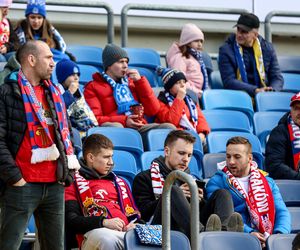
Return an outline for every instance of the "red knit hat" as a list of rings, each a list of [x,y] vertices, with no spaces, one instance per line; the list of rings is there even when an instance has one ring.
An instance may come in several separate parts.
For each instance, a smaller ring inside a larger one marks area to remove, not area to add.
[[[193,23],[189,23],[184,25],[181,31],[180,39],[179,42],[179,46],[182,46],[190,43],[196,40],[203,40],[204,42],[204,35],[202,31],[194,24]]]

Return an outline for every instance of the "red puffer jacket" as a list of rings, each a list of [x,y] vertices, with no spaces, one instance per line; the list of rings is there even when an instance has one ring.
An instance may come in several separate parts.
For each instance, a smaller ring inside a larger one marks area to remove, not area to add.
[[[93,81],[89,82],[85,87],[84,96],[88,104],[94,113],[99,125],[106,122],[120,122],[125,128],[126,122],[126,115],[120,114],[117,113],[117,106],[113,96],[113,90],[111,86],[105,81],[99,73],[95,73],[93,76]],[[129,87],[133,96],[135,100],[142,104],[144,107],[144,111],[145,115],[149,116],[154,116],[158,112],[160,107],[159,102],[154,93],[147,79],[142,75],[141,79],[135,82],[130,78],[128,78],[129,82]],[[145,120],[144,123],[148,123]]]

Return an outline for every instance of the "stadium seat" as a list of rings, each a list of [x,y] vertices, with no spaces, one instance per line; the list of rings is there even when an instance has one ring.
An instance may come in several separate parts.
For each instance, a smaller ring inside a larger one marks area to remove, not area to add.
[[[288,92],[259,92],[259,93],[255,95],[256,110],[259,111],[275,111],[286,112],[290,110],[290,100],[294,93]]]
[[[118,150],[114,150],[113,153],[114,166],[113,170],[116,174],[121,176],[128,180],[131,187],[134,178],[138,171],[137,168],[136,161],[134,157],[131,153],[124,151]]]
[[[158,86],[158,82],[157,75],[155,74],[150,70],[146,68],[138,67],[133,67],[138,70],[141,76],[145,76],[149,82],[152,88],[156,87]]]
[[[300,208],[299,206],[297,207],[288,207],[289,213],[290,211],[291,219],[291,233],[296,233],[300,232]]]
[[[300,56],[294,56],[289,55],[285,56],[277,56],[281,72],[288,73],[300,73]]]
[[[280,192],[285,203],[288,207],[296,206],[300,206],[300,191],[299,193],[300,188],[300,184],[299,180],[288,180],[278,179],[274,181],[276,182],[276,183],[279,188]]]
[[[85,84],[93,79],[92,75],[97,72],[99,72],[99,69],[97,67],[90,65],[78,64],[78,66],[80,69],[81,74],[80,75],[80,79],[79,83],[82,85],[86,85]]]
[[[221,77],[220,71],[218,69],[217,71],[213,71],[210,75],[211,87],[211,89],[224,89],[224,87]]]
[[[292,248],[292,243],[296,235],[297,234],[274,234],[269,236],[266,242],[266,246],[267,250],[291,250]]]
[[[226,156],[225,153],[207,153],[205,154],[204,154],[202,162],[203,170],[203,175],[205,179],[209,179],[210,178],[214,175],[217,170],[217,163],[221,162],[226,160]]]
[[[254,128],[256,136],[258,137],[261,143],[263,153],[265,152],[265,148],[269,134],[274,127],[276,127],[279,121],[284,114],[284,112],[260,111],[262,112],[255,112],[254,117],[253,115],[254,124]]]
[[[140,242],[136,234],[135,230],[131,230],[126,232],[124,239],[125,250],[145,250],[143,249],[155,250],[162,249],[162,247],[160,246],[147,245],[140,243]],[[182,233],[178,231],[171,231],[170,235],[171,241],[171,246],[172,250],[189,250],[191,249],[189,239]]]
[[[282,75],[284,79],[283,91],[293,92],[296,93],[300,91],[300,68],[298,74],[292,73],[282,73]]]
[[[233,110],[203,110],[203,113],[208,123],[211,130],[212,131],[236,131],[247,132],[251,133],[251,129],[248,117],[242,112]]]
[[[103,68],[102,57],[102,48],[94,46],[80,45],[70,45],[67,50],[74,55],[76,59],[76,63],[81,64],[91,65],[97,67],[99,70]]]
[[[164,153],[163,151],[147,151],[142,154],[141,159],[142,166],[142,170],[146,170],[150,168],[152,161],[156,158],[162,155],[163,157]],[[190,171],[192,175],[198,179],[202,179],[202,164],[200,164],[200,167],[195,157],[193,155],[192,158],[189,164]]]
[[[243,91],[219,89],[210,89],[212,90],[208,90],[204,91],[202,98],[203,108],[206,110],[218,109],[227,110],[233,110],[240,111],[246,114],[249,120],[251,128],[252,126],[253,128],[253,116],[254,112],[251,98],[248,94]]]
[[[135,158],[137,163],[138,169],[139,171],[141,168],[140,157],[144,150],[143,149],[143,145],[141,135],[136,130],[128,128],[105,127],[104,127],[92,127],[94,128],[90,128],[87,132],[87,136],[88,136],[95,133],[102,134],[108,137],[112,141],[114,145],[114,149],[127,151],[133,154]]]
[[[231,232],[217,231],[215,232],[201,232],[199,235],[199,249],[217,250],[242,250],[240,249],[247,250],[262,250],[260,242],[257,237],[254,236],[248,233],[235,232]]]

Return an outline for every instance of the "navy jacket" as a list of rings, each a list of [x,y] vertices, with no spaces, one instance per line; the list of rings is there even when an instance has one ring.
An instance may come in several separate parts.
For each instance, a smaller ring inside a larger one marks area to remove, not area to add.
[[[255,89],[259,87],[255,83],[253,72],[254,65],[252,59],[254,59],[253,48],[249,49],[245,48],[243,52],[243,58],[247,73],[248,79],[248,83],[237,80],[237,63],[234,52],[235,34],[231,34],[227,40],[224,45],[219,48],[219,61],[218,59],[219,68],[224,86],[225,88],[229,89],[240,90],[244,90],[251,96],[255,96]],[[266,76],[266,85],[272,87],[277,91],[281,91],[284,82],[282,77],[277,58],[275,51],[271,43],[268,42],[260,36],[258,36],[261,45]]]
[[[266,169],[269,173],[272,178],[277,179],[296,179],[300,180],[300,173],[294,170],[293,156],[290,138],[287,125],[287,119],[289,112],[281,118],[277,126],[272,130],[266,146],[265,163]]]

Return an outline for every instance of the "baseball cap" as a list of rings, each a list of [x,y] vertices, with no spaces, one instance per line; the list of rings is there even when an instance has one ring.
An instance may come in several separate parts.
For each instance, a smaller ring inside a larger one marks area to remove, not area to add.
[[[296,93],[298,94],[293,95],[291,99],[290,106],[291,106],[296,102],[298,102],[296,101],[300,102],[300,92]]]
[[[249,31],[255,28],[259,28],[260,24],[260,22],[257,16],[251,13],[245,13],[241,14],[238,20],[236,25],[233,27],[238,27],[246,31]]]

